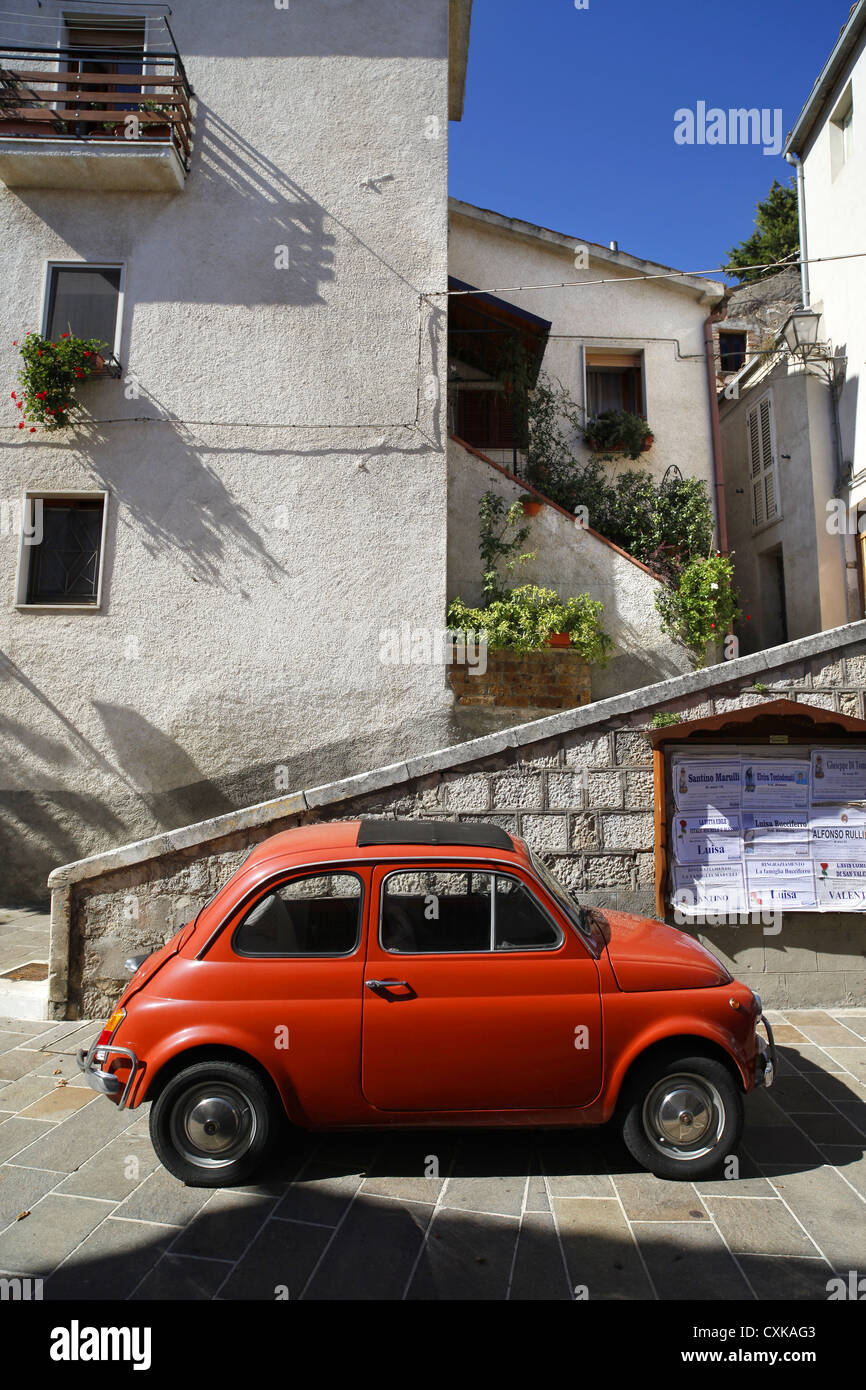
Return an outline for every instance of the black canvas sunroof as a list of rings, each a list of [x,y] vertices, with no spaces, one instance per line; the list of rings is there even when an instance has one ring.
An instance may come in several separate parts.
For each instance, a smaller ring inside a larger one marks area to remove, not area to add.
[[[514,845],[512,838],[499,827],[487,824],[460,824],[452,822],[381,820],[361,820],[357,843],[359,847],[397,844],[443,846],[456,845],[465,845],[513,851]]]

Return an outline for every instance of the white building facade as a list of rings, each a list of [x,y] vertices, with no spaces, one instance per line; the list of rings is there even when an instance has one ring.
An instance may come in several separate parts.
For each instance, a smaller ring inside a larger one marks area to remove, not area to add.
[[[422,665],[383,665],[381,633],[395,627],[442,628],[446,602],[445,316],[441,294],[447,282],[447,128],[461,112],[470,4],[454,0],[409,7],[400,0],[307,0],[240,11],[234,0],[177,0],[168,22],[164,7],[43,2],[29,19],[21,5],[0,8],[3,84],[0,124],[0,228],[5,272],[0,283],[0,356],[7,387],[0,415],[4,508],[0,571],[3,892],[7,901],[38,899],[50,867],[106,847],[451,741],[451,692]],[[29,329],[52,336],[68,329],[106,341],[111,373],[81,388],[82,415],[66,430],[17,429],[18,347]],[[23,535],[21,504],[43,529]]]

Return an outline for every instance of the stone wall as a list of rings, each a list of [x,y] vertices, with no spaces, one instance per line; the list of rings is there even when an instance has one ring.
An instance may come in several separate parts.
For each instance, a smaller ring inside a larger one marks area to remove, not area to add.
[[[655,712],[678,712],[684,720],[728,712],[784,697],[808,706],[863,718],[866,687],[866,621],[613,698],[332,784],[308,790],[59,869],[52,876],[51,1016],[56,1018],[101,1015],[109,1010],[126,979],[121,964],[127,954],[161,944],[232,874],[252,844],[292,825],[365,816],[492,822],[524,838],[547,859],[582,902],[654,915],[653,786],[649,732]],[[866,922],[862,914],[788,916],[777,935],[765,935],[762,925],[697,929],[698,936],[771,1006],[812,1006],[866,1002]],[[767,694],[754,691],[756,678]]]

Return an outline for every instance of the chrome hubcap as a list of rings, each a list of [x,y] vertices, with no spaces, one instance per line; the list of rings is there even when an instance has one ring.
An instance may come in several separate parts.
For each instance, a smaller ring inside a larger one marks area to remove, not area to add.
[[[174,1109],[171,1121],[172,1133],[176,1147],[189,1162],[205,1167],[225,1165],[235,1160],[248,1150],[256,1134],[256,1119],[254,1110],[243,1093],[232,1085],[213,1083],[200,1086],[180,1099]]]
[[[690,1074],[667,1076],[652,1088],[643,1106],[643,1124],[646,1135],[657,1150],[674,1158],[693,1159],[711,1151],[723,1133],[725,1125],[725,1108],[721,1097],[715,1086],[705,1078]]]

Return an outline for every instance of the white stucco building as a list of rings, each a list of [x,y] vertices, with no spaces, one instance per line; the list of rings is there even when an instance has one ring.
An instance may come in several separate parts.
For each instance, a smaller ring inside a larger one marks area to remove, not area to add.
[[[40,897],[51,865],[127,840],[451,741],[451,692],[423,666],[382,665],[379,633],[390,626],[442,627],[446,600],[445,313],[433,295],[447,284],[447,128],[462,110],[470,0],[376,0],[254,5],[240,18],[236,0],[176,0],[168,23],[165,6],[43,2],[0,6],[0,237],[5,253],[0,295],[0,360],[7,387],[0,411],[4,508],[0,574],[3,893],[7,901]],[[67,431],[18,431],[16,346],[29,329],[55,335],[66,328],[107,341],[115,373],[81,388],[84,416]],[[23,497],[39,504],[44,527],[37,545],[14,522]]]
[[[714,390],[712,319],[725,294],[722,284],[686,275],[615,249],[604,247],[451,199],[449,281],[460,293],[451,299],[449,317],[449,596],[479,602],[478,502],[489,488],[511,501],[520,496],[520,485],[480,458],[519,473],[523,455],[495,369],[495,356],[509,332],[518,335],[543,372],[560,382],[588,416],[616,407],[645,417],[653,433],[653,445],[634,462],[620,455],[611,470],[647,469],[658,483],[670,467],[703,481],[717,506],[717,420]],[[593,698],[602,698],[690,669],[687,653],[663,634],[654,601],[659,582],[647,568],[594,533],[591,515],[586,530],[575,526],[559,511],[547,506],[531,523],[527,546],[537,556],[515,582],[534,582],[556,589],[562,597],[583,591],[604,603],[604,622],[616,646],[607,670],[593,670]],[[574,435],[575,458],[589,458],[590,449]],[[486,352],[471,345],[486,341],[500,345]]]
[[[720,404],[729,538],[736,555],[737,579],[753,621],[741,631],[744,652],[860,619],[864,615],[866,521],[866,401],[861,383],[866,359],[866,145],[860,124],[866,105],[866,0],[858,0],[851,12],[788,138],[785,152],[798,174],[802,270],[801,309],[776,336],[775,351],[748,360]]]

